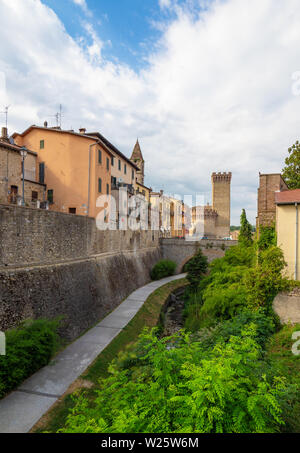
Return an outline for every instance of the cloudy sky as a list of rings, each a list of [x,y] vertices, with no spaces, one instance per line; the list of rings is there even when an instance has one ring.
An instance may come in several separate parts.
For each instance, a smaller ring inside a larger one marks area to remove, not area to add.
[[[238,224],[241,209],[246,208],[250,220],[254,223],[256,214],[256,198],[259,172],[280,172],[289,146],[300,138],[300,0],[60,0],[0,0],[0,110],[9,105],[9,132],[22,131],[31,124],[43,124],[44,120],[55,126],[55,112],[63,105],[63,128],[98,130],[129,156],[138,136],[146,162],[146,183],[155,189],[178,195],[205,193],[207,203],[211,198],[210,174],[214,171],[232,171],[232,224]],[[4,114],[0,115],[0,122],[4,125]]]

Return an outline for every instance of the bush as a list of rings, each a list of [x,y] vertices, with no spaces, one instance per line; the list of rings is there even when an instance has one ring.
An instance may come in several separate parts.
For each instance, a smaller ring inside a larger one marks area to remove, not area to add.
[[[75,433],[257,433],[278,431],[282,421],[279,401],[285,391],[284,382],[278,378],[267,378],[262,371],[262,351],[255,339],[255,325],[249,325],[241,333],[240,337],[232,336],[226,344],[222,340],[204,354],[200,342],[193,342],[189,336],[182,332],[170,337],[159,340],[154,333],[144,332],[135,348],[122,355],[110,368],[111,377],[99,382],[100,387],[93,405],[90,405],[84,395],[76,396],[76,405],[69,414],[66,427],[59,432]]]
[[[192,289],[196,289],[198,286],[200,281],[206,273],[208,268],[208,261],[207,257],[203,255],[203,254],[200,248],[195,256],[189,261],[186,267],[187,269],[187,280],[188,280],[190,284]]]
[[[7,393],[16,387],[28,377],[44,366],[48,364],[51,358],[56,351],[59,344],[57,331],[60,323],[58,320],[50,321],[42,320],[28,321],[21,324],[18,328],[10,330],[6,332],[6,356],[0,356],[0,397],[2,397]]]
[[[155,265],[151,271],[151,279],[154,280],[158,280],[169,276],[174,275],[176,268],[176,263],[170,260],[161,260]]]

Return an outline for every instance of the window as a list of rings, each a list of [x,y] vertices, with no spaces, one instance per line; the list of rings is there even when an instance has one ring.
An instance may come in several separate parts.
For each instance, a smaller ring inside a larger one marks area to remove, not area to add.
[[[111,159],[111,165],[114,166],[114,156],[112,156]]]
[[[40,163],[39,166],[39,183],[44,184],[45,180],[45,163]]]
[[[98,163],[101,164],[102,164],[102,152],[99,148],[98,153]]]
[[[112,175],[111,180],[111,185],[115,187],[116,187],[117,183],[117,181],[116,177],[113,177]]]
[[[109,172],[109,162],[110,162],[109,158],[106,158],[106,167]]]
[[[40,140],[40,149],[44,149],[45,145],[45,141],[44,140]]]
[[[108,183],[106,187],[107,191],[106,189],[107,195],[109,195],[109,185]]]
[[[37,201],[38,199],[38,192],[34,191],[32,191],[32,201]]]
[[[132,170],[132,180],[134,180],[134,170]]]
[[[118,164],[118,168],[120,172],[121,170],[121,160],[119,159]]]
[[[54,203],[53,199],[54,201],[54,191],[51,189],[52,190],[48,190],[47,193],[47,199],[50,204],[53,204]]]
[[[69,213],[72,214],[76,214],[76,208],[69,208]]]
[[[127,166],[128,165],[124,164],[124,174],[128,173],[127,172]]]
[[[98,192],[101,193],[102,193],[102,181],[100,177],[98,180]]]

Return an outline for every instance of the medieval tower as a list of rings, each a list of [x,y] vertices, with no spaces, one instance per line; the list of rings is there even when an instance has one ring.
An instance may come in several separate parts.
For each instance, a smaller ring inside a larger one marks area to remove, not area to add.
[[[231,185],[232,173],[212,173],[212,209],[217,212],[218,215],[216,221],[216,237],[229,237],[230,233],[230,221],[231,189]]]
[[[138,183],[144,185],[144,171],[145,161],[144,161],[140,146],[138,139],[133,150],[132,155],[130,159],[139,169],[139,171],[137,171],[137,178],[136,178]]]

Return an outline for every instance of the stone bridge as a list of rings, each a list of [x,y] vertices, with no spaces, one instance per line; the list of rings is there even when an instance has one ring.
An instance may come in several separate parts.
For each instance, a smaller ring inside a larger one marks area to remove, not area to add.
[[[181,273],[184,266],[196,253],[201,248],[204,255],[208,257],[208,261],[211,262],[215,259],[223,257],[227,249],[233,246],[237,245],[237,241],[226,241],[217,239],[194,241],[190,241],[183,239],[172,239],[161,238],[160,241],[162,257],[164,259],[169,259],[177,263],[176,273]]]

